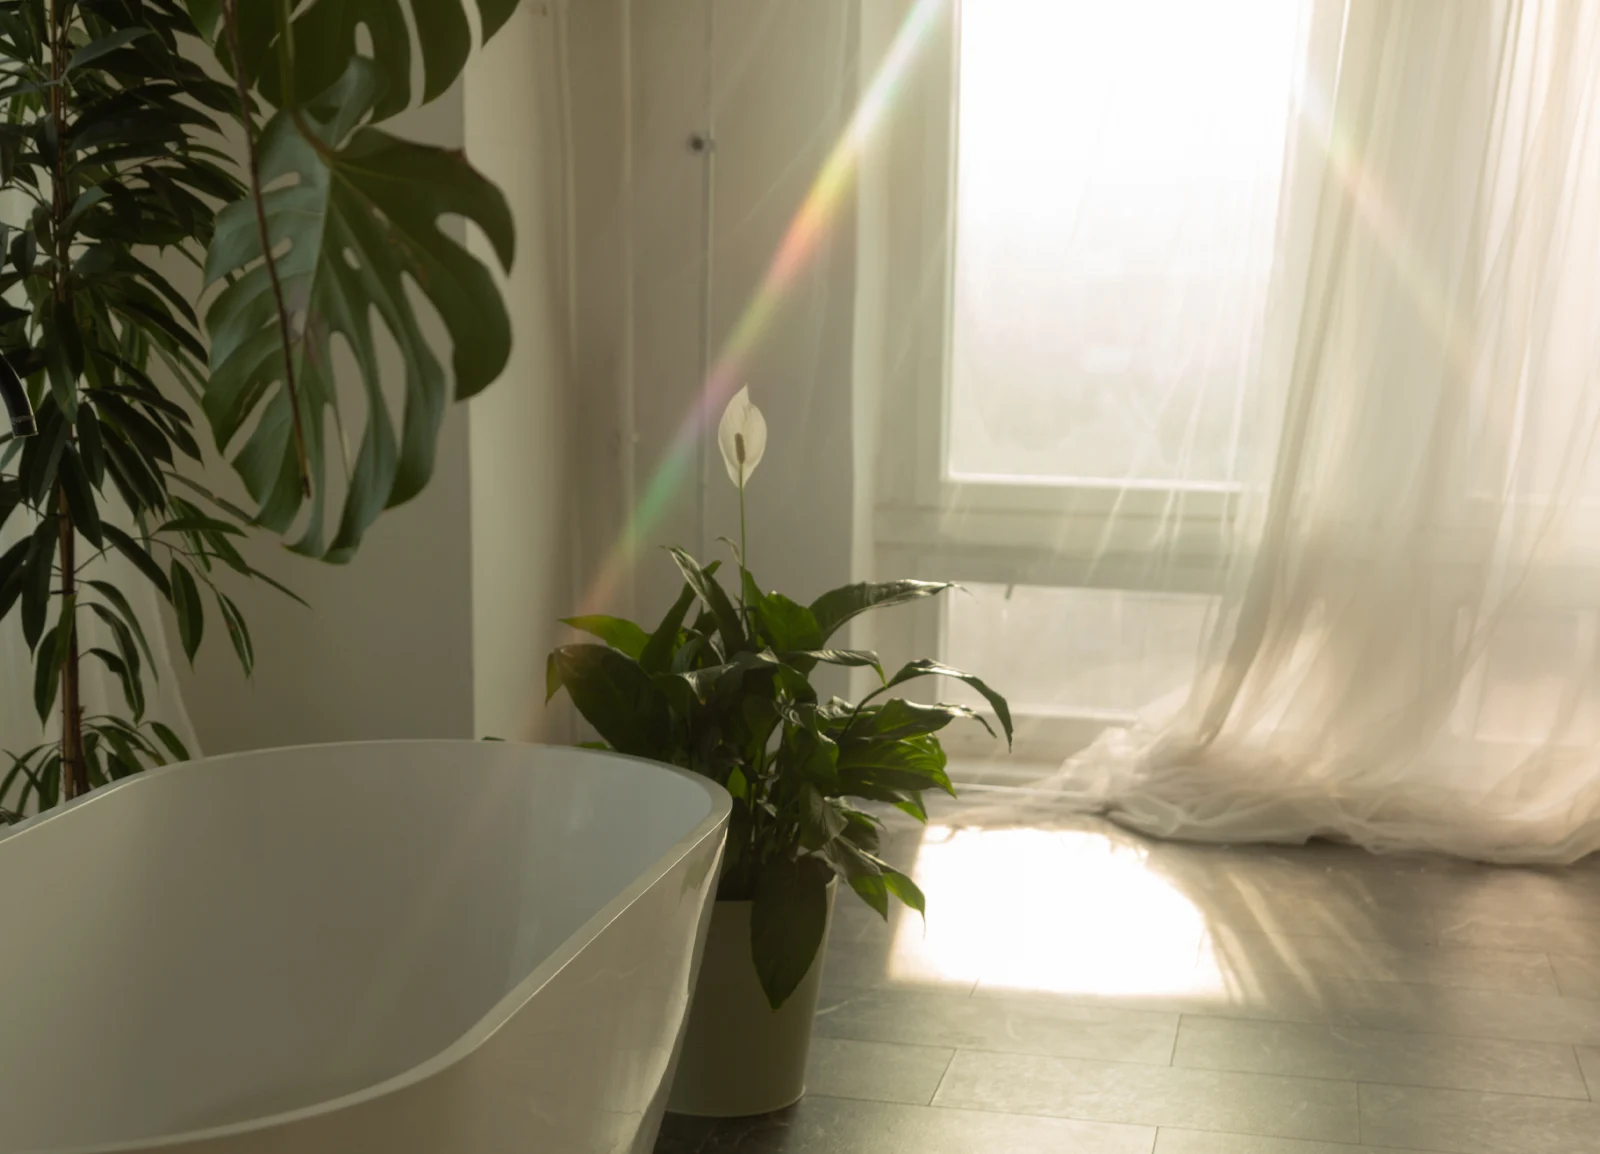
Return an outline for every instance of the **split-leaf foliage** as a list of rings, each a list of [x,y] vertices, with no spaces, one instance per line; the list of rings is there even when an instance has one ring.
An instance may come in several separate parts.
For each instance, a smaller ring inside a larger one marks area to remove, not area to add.
[[[505,198],[455,150],[416,142],[381,126],[399,112],[437,98],[460,76],[474,43],[473,16],[456,0],[0,0],[0,353],[25,380],[38,417],[38,435],[0,449],[0,523],[12,544],[0,551],[0,619],[17,616],[35,662],[30,692],[41,719],[57,716],[61,736],[0,760],[0,820],[54,805],[106,782],[189,755],[175,731],[146,712],[158,620],[141,620],[110,556],[169,604],[190,661],[208,636],[225,636],[247,674],[255,664],[252,636],[229,583],[269,579],[245,558],[239,541],[253,531],[282,535],[302,555],[344,562],[376,518],[426,485],[446,404],[484,389],[503,369],[511,347],[508,318],[488,267],[468,253],[453,217],[473,222],[506,268],[515,243]],[[121,688],[121,707],[89,713],[79,697],[85,663],[102,665]],[[204,482],[205,440],[237,470],[249,499],[234,503]],[[518,0],[476,0],[477,36],[487,38],[506,22]],[[333,366],[352,365],[341,388]]]

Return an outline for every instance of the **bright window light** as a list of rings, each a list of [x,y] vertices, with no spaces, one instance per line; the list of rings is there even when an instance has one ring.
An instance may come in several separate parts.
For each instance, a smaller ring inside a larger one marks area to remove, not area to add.
[[[1227,482],[1233,478],[1249,431],[1240,400],[1259,344],[1292,101],[1304,60],[1304,0],[981,0],[961,8],[954,284],[945,471],[954,480],[1047,484],[1109,480]]]

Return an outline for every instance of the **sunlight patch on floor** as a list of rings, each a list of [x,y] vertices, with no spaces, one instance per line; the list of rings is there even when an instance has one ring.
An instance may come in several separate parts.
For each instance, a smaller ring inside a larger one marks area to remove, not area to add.
[[[921,981],[933,976],[950,983],[975,982],[986,988],[1117,996],[1218,993],[1216,972],[1203,973],[1196,964],[1205,925],[1201,912],[1172,884],[1149,869],[1144,850],[1100,832],[1077,830],[951,828],[935,825],[927,829],[917,854],[914,876],[928,897],[927,928],[915,917],[900,921],[886,971],[891,981]]]

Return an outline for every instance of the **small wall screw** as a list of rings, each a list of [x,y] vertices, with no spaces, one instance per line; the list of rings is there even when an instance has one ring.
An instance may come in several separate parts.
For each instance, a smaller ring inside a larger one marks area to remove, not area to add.
[[[687,143],[689,150],[696,153],[701,153],[711,150],[715,144],[711,138],[702,132],[694,132],[689,136]]]

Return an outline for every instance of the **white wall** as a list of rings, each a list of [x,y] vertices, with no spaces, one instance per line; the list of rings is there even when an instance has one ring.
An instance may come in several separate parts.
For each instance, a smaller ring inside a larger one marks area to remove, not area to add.
[[[598,0],[571,6],[570,42],[575,93],[575,234],[579,309],[575,358],[583,464],[582,563],[592,580],[635,513],[639,532],[633,566],[591,607],[654,618],[678,589],[676,572],[659,547],[678,543],[707,560],[728,555],[716,538],[738,534],[737,498],[713,446],[676,474],[667,467],[682,424],[730,336],[756,305],[757,338],[740,374],[770,422],[768,452],[748,491],[751,565],[763,583],[803,600],[850,578],[855,467],[851,440],[854,227],[851,195],[842,197],[792,284],[764,310],[755,302],[771,261],[854,107],[857,47],[855,0]],[[712,151],[695,151],[687,143],[696,133],[715,137]]]
[[[449,411],[434,483],[413,503],[383,515],[352,565],[332,568],[260,547],[261,563],[308,598],[310,611],[253,588],[239,598],[257,633],[258,669],[253,687],[232,671],[226,644],[211,645],[182,687],[206,752],[309,741],[406,736],[566,736],[565,715],[542,709],[543,654],[566,632],[554,620],[584,607],[653,617],[676,592],[677,576],[658,545],[681,544],[707,558],[725,554],[715,536],[737,536],[737,500],[714,449],[671,484],[657,474],[702,386],[704,367],[745,317],[782,239],[852,111],[857,90],[858,0],[530,0],[472,66],[460,90],[402,125],[457,145],[506,190],[518,221],[518,262],[505,286],[517,337],[508,373],[477,400]],[[850,578],[859,457],[852,440],[855,237],[852,193],[846,190],[794,281],[764,317],[744,374],[772,429],[767,455],[749,490],[750,560],[761,582],[803,600]],[[597,600],[596,581],[630,517],[654,493],[659,515],[641,522],[640,551]],[[691,151],[688,138],[714,125],[714,153]],[[560,103],[563,44],[570,106]]]
[[[511,275],[501,282],[516,338],[505,376],[467,405],[470,428],[470,486],[471,630],[474,733],[509,738],[562,738],[566,732],[545,713],[541,691],[545,654],[557,641],[558,617],[570,614],[575,560],[570,544],[568,430],[569,309],[563,118],[557,18],[551,6],[526,2],[482,53],[466,76],[465,145],[474,164],[501,187],[514,209],[518,248]],[[489,259],[486,243],[474,235],[471,246],[481,258]]]
[[[447,412],[432,482],[416,500],[379,518],[350,565],[334,566],[292,555],[261,534],[246,545],[252,562],[296,591],[312,608],[301,607],[263,584],[232,584],[231,591],[251,627],[256,653],[256,675],[248,682],[240,672],[219,619],[212,617],[195,670],[188,669],[175,642],[181,689],[202,750],[209,754],[310,742],[474,735],[468,413],[456,406]],[[434,104],[404,116],[399,130],[445,145],[462,145],[463,101],[459,86]],[[241,487],[223,463],[216,462],[209,475],[213,486],[237,496]]]

